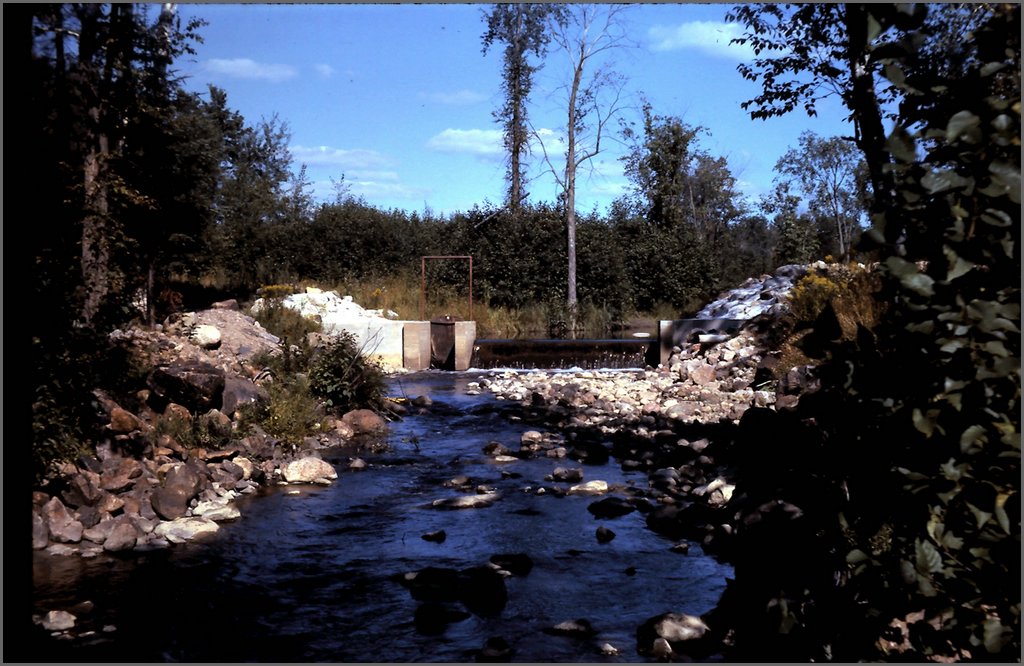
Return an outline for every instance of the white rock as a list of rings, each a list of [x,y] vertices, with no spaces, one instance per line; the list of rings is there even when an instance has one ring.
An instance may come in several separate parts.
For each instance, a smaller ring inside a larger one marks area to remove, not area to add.
[[[206,502],[200,502],[193,510],[193,515],[197,516],[201,516],[209,520],[220,521],[237,519],[240,515],[240,511],[232,505],[224,501],[208,501]]]
[[[220,330],[215,326],[207,324],[203,324],[195,327],[190,336],[191,341],[195,344],[205,349],[214,349],[220,346],[222,338]]]
[[[585,483],[573,486],[569,489],[569,494],[602,494],[608,492],[608,483],[603,480],[593,480]]]
[[[337,473],[331,465],[319,458],[308,456],[288,463],[281,469],[284,480],[289,483],[313,483],[319,480],[337,479]]]
[[[200,517],[193,517],[189,518],[182,518],[171,521],[163,522],[154,529],[153,534],[174,543],[181,543],[191,540],[200,535],[214,533],[220,529],[217,523]]]
[[[65,611],[58,610],[48,611],[42,620],[42,626],[49,631],[62,631],[70,629],[75,626],[77,618],[72,614]]]

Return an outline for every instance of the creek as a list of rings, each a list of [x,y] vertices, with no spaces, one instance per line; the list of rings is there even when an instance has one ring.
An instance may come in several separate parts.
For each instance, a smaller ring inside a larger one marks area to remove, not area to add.
[[[499,463],[481,451],[492,440],[516,450],[523,432],[535,428],[515,418],[515,407],[487,394],[469,395],[467,388],[486,373],[425,372],[391,378],[390,395],[431,396],[432,407],[391,424],[387,447],[380,451],[328,450],[322,456],[337,467],[340,478],[331,486],[274,486],[237,503],[243,515],[206,540],[148,552],[86,559],[34,553],[34,613],[92,602],[69,639],[54,639],[38,626],[31,637],[33,658],[38,661],[333,662],[471,662],[488,637],[501,637],[513,648],[513,662],[645,662],[636,651],[636,630],[647,618],[670,611],[701,615],[714,608],[733,570],[693,545],[686,555],[669,550],[674,542],[647,529],[640,511],[612,519],[596,519],[586,508],[600,497],[537,491],[571,484],[543,480],[557,466],[583,468],[584,481],[602,479],[613,485],[648,487],[645,471],[623,471],[614,458],[601,466],[545,457]],[[524,553],[534,562],[530,572],[506,578],[507,601],[497,614],[471,614],[436,633],[419,630],[413,620],[420,603],[396,579],[429,566],[462,570],[486,565],[493,554]],[[443,483],[461,474],[497,492],[501,499],[486,507],[445,511],[431,505],[434,501],[466,494]],[[597,634],[586,639],[545,633],[545,629],[576,617],[588,619]],[[601,524],[615,532],[614,540],[599,544],[594,533]],[[349,458],[358,455],[369,464],[361,471],[348,470]],[[444,530],[444,542],[425,541],[421,535]],[[607,642],[619,650],[618,655],[602,655],[599,647]]]

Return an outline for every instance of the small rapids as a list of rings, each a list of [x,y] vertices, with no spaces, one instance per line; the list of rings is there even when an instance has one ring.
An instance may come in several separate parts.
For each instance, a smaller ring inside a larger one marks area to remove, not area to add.
[[[210,539],[151,552],[83,559],[35,553],[33,613],[71,609],[80,619],[70,638],[54,638],[38,626],[29,637],[32,653],[39,661],[332,662],[466,662],[492,637],[504,638],[517,662],[637,662],[636,629],[648,618],[668,611],[702,615],[715,606],[732,571],[693,544],[685,556],[669,549],[676,542],[649,531],[640,512],[600,521],[588,512],[588,505],[601,498],[550,492],[570,484],[544,480],[556,466],[583,468],[583,480],[647,487],[647,473],[622,470],[614,458],[602,466],[549,457],[498,463],[481,450],[492,441],[517,450],[522,433],[534,428],[511,417],[512,407],[488,395],[471,395],[466,391],[479,374],[427,372],[391,379],[392,395],[430,395],[434,404],[423,413],[392,423],[386,450],[323,452],[340,474],[333,486],[277,486],[240,502],[241,516]],[[432,567],[461,570],[485,566],[493,555],[527,554],[534,566],[505,579],[506,599],[497,613],[460,613],[439,631],[425,631],[414,620],[421,605],[399,581],[404,574]],[[499,497],[488,507],[442,511],[432,503],[466,494],[444,482],[461,475]],[[597,633],[584,639],[545,632],[558,623],[586,618]],[[594,536],[599,525],[615,531],[615,539],[601,543]],[[369,464],[361,471],[351,471],[347,464],[356,454]],[[444,541],[426,541],[423,535],[444,531]],[[618,655],[601,654],[604,643],[616,647]]]

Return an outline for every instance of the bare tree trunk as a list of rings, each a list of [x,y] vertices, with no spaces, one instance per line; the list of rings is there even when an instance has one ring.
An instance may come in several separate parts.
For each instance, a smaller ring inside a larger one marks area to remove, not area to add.
[[[578,309],[577,284],[575,190],[577,166],[576,157],[577,99],[582,79],[584,60],[584,48],[581,46],[570,94],[568,106],[567,141],[565,179],[565,216],[567,235],[567,256],[568,260],[567,291],[567,306],[570,335],[575,336],[577,307]]]
[[[85,294],[81,317],[84,326],[91,326],[110,288],[110,262],[111,254],[107,226],[109,210],[108,189],[105,174],[105,161],[109,154],[108,137],[100,131],[84,159],[83,175],[85,214],[82,221],[81,264]],[[100,111],[95,106],[89,114],[93,122],[98,122]]]

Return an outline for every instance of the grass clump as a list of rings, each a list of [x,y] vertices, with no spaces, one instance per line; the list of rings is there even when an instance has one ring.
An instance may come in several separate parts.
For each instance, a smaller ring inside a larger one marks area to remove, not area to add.
[[[286,348],[289,343],[304,347],[308,333],[322,332],[321,323],[313,319],[305,317],[297,311],[288,307],[278,298],[264,298],[259,308],[254,308],[254,318],[269,332],[282,340]]]
[[[266,405],[256,409],[255,419],[268,434],[295,445],[301,444],[304,438],[318,432],[322,431],[325,412],[323,407],[310,390],[309,378],[303,373],[298,373],[283,380],[276,381],[268,385],[268,400]]]

